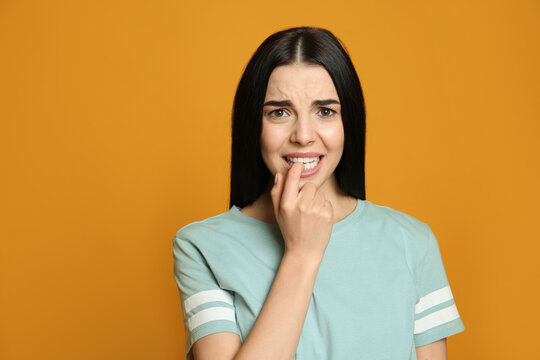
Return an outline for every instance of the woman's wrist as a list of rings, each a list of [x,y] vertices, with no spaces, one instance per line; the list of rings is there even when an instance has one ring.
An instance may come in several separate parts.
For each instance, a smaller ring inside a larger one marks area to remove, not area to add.
[[[297,267],[299,271],[318,271],[318,269],[322,260],[322,256],[318,256],[313,254],[303,252],[303,253],[298,252],[289,250],[290,251],[286,250],[283,256],[282,263],[285,262],[289,263],[292,266]]]

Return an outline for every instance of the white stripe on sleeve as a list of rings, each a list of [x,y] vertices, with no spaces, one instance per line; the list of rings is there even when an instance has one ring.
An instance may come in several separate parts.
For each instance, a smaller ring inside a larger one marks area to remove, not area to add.
[[[428,330],[437,326],[451,321],[460,317],[455,304],[452,305],[443,309],[436,311],[421,318],[415,321],[414,330],[414,334],[418,334]]]
[[[189,332],[201,325],[211,321],[220,320],[228,320],[236,323],[235,313],[234,309],[227,308],[223,307],[212,307],[200,311],[188,319],[188,324]]]
[[[194,308],[200,305],[210,302],[218,301],[227,303],[233,306],[233,296],[228,292],[224,290],[218,289],[213,290],[209,290],[201,291],[191,296],[184,301],[184,307],[186,313],[190,311]]]
[[[432,292],[420,298],[418,303],[415,306],[415,314],[418,314],[432,307],[447,301],[454,299],[449,285]]]

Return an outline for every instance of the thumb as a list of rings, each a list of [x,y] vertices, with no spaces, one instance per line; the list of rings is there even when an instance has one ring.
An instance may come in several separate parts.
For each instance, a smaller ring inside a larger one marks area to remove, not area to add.
[[[283,190],[283,185],[282,174],[278,172],[277,172],[275,176],[275,183],[270,192],[272,200],[274,211],[275,216],[277,221],[277,215],[279,211],[279,207],[281,199],[282,192]]]

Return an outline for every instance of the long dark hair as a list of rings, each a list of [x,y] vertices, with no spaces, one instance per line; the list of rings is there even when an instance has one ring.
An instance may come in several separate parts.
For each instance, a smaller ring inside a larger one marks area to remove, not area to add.
[[[322,65],[329,73],[339,96],[345,137],[342,157],[334,172],[338,185],[345,194],[365,200],[365,108],[363,94],[358,76],[347,52],[339,39],[326,29],[311,27],[295,27],[272,34],[257,49],[244,70],[235,95],[232,116],[232,138],[230,200],[229,207],[235,205],[241,208],[250,204],[261,195],[269,183],[271,175],[262,158],[260,147],[263,105],[269,78],[275,67],[295,63]]]

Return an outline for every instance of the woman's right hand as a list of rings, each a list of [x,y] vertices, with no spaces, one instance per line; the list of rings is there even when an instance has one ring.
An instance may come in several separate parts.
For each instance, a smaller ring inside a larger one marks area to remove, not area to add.
[[[274,214],[282,233],[285,243],[285,253],[302,261],[315,262],[319,265],[329,242],[333,224],[333,208],[331,202],[325,199],[324,194],[316,188],[316,184],[307,181],[299,192],[299,184],[304,165],[297,162],[289,169],[285,181],[281,173],[276,174],[276,182],[270,192],[273,204]]]

